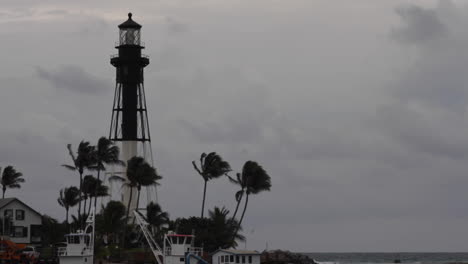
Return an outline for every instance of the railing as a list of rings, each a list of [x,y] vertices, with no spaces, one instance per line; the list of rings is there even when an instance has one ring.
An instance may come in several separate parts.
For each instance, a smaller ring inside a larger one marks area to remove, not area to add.
[[[121,41],[115,41],[115,47],[120,47],[118,46],[123,45],[119,42]],[[145,47],[145,42],[141,41],[140,42],[138,45],[141,47]]]
[[[189,248],[191,249],[184,253],[189,253],[194,255],[198,255],[201,256],[203,248],[199,247],[191,247]],[[166,247],[164,253],[165,256],[169,256],[172,255],[172,248],[170,247]]]
[[[80,256],[92,254],[92,249],[89,247],[85,247],[84,249],[78,250],[80,249],[74,250],[67,249],[67,247],[60,247],[59,249],[58,247],[57,254],[59,256]]]
[[[110,57],[111,59],[119,57],[119,54],[112,54],[114,55],[110,55]],[[145,58],[149,59],[149,55],[143,54],[141,54],[142,59],[143,58]]]

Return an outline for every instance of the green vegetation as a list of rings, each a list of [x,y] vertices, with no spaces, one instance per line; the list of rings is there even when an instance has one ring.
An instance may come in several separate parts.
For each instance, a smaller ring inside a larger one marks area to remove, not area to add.
[[[79,203],[79,189],[73,186],[69,186],[71,187],[67,187],[60,190],[60,195],[58,199],[57,200],[60,206],[64,207],[66,211],[66,219],[65,221],[68,227],[69,221],[69,210],[72,206],[73,207]]]
[[[204,180],[204,187],[202,204],[201,215],[202,219],[204,215],[204,210],[206,195],[207,181],[218,178],[225,174],[231,170],[229,163],[223,160],[219,154],[212,152],[208,154],[202,152],[200,159],[200,169],[197,165],[195,161],[192,161],[193,167]]]
[[[238,243],[244,241],[245,237],[241,234],[243,221],[245,217],[250,196],[271,190],[271,178],[260,164],[254,161],[247,161],[240,172],[234,177],[227,175],[231,170],[231,165],[215,152],[201,154],[199,163],[192,161],[193,167],[202,178],[204,182],[202,208],[200,217],[177,218],[172,220],[159,204],[151,202],[146,206],[144,216],[150,225],[150,230],[157,241],[162,242],[165,233],[169,230],[182,234],[194,234],[196,238],[196,246],[203,246],[205,251],[210,252],[220,248],[236,247]],[[47,237],[43,239],[45,247],[63,241],[64,232],[70,230],[70,225],[74,230],[83,228],[84,223],[98,197],[107,196],[109,191],[100,178],[100,173],[106,170],[107,165],[116,165],[125,166],[124,162],[118,159],[120,152],[118,147],[102,136],[95,147],[86,141],[81,141],[75,153],[72,149],[71,143],[67,145],[68,152],[72,160],[72,165],[62,165],[71,170],[76,171],[79,176],[79,187],[70,186],[60,190],[58,202],[66,211],[65,222],[61,223],[47,216],[44,217],[45,228]],[[148,163],[141,157],[132,157],[126,164],[126,177],[115,175],[111,176],[110,180],[118,180],[131,189],[129,199],[123,203],[118,201],[111,201],[101,208],[96,216],[96,252],[97,256],[116,258],[132,253],[141,253],[147,250],[140,250],[147,245],[137,225],[129,222],[131,215],[129,208],[132,203],[132,193],[137,190],[137,207],[140,211],[140,195],[142,187],[154,185],[158,185],[163,176],[158,174],[156,169]],[[236,205],[232,214],[226,207],[216,207],[208,211],[208,217],[204,215],[206,199],[207,182],[211,180],[222,178],[223,175],[240,188],[234,194]],[[77,215],[71,215],[73,221],[69,224],[69,210],[78,205]],[[235,218],[240,210],[242,213],[240,219]]]
[[[1,179],[0,183],[2,187],[3,195],[2,193],[2,198],[5,198],[5,193],[7,189],[21,188],[21,183],[25,182],[24,178],[22,178],[23,174],[20,172],[16,171],[16,169],[12,166],[9,166],[5,167],[1,175]],[[1,172],[1,167],[0,170]]]

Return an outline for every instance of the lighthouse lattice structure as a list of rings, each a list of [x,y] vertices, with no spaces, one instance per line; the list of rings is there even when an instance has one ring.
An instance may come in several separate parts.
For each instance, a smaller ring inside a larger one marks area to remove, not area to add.
[[[135,156],[140,156],[145,158],[147,162],[153,165],[153,159],[151,147],[151,138],[148,117],[144,84],[144,69],[149,63],[149,57],[141,53],[144,48],[144,44],[141,40],[141,25],[132,20],[132,14],[128,13],[128,20],[119,25],[119,40],[115,45],[118,50],[118,54],[111,56],[110,62],[116,69],[116,81],[111,122],[109,134],[109,139],[113,141],[120,146],[121,152],[121,160],[126,162],[131,158]],[[124,184],[116,188],[110,184],[114,196],[117,191],[120,200],[127,206],[130,196],[130,189]],[[147,202],[157,199],[155,185],[142,190],[146,192]],[[136,191],[133,191],[130,207],[130,211],[136,209]],[[126,179],[125,168],[120,168],[113,172],[119,174]],[[140,208],[143,203],[140,200]]]

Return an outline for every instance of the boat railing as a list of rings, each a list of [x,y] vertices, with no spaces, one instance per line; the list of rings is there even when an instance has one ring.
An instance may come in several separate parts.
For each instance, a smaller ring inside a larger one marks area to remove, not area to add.
[[[83,249],[72,249],[65,247],[59,247],[57,251],[58,256],[77,256],[88,255],[92,253],[92,249],[90,247],[86,247]]]
[[[189,253],[193,255],[196,255],[201,256],[202,254],[202,248],[200,247],[190,247],[189,249],[185,254]],[[166,247],[164,253],[165,256],[168,256],[172,255],[172,248],[170,247]]]

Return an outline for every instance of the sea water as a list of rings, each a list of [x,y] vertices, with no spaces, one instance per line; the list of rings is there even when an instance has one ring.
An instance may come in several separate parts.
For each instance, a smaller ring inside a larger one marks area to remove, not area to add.
[[[438,264],[461,263],[463,262],[468,264],[468,253],[304,253],[321,264],[370,264],[375,263],[382,264],[393,263],[397,260],[401,261],[402,264]]]

